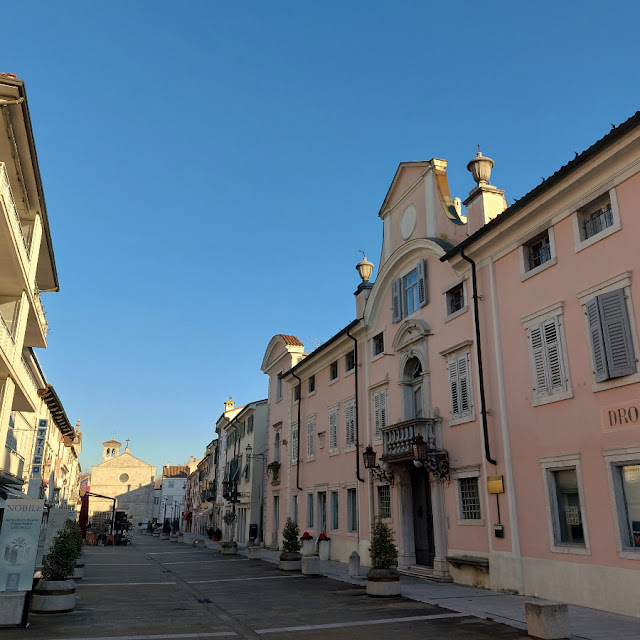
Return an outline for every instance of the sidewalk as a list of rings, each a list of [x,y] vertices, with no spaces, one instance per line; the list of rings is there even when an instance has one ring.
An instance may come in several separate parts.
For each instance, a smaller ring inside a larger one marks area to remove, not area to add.
[[[529,601],[545,602],[533,597],[512,595],[450,583],[438,583],[423,579],[401,576],[402,595],[406,598],[417,601],[440,606],[451,610],[480,618],[489,619],[520,629],[526,629],[524,602]],[[640,619],[577,606],[569,605],[569,611],[573,640],[640,640]],[[349,577],[348,564],[331,561],[321,562],[322,571],[325,576],[344,582],[364,586],[367,568],[362,568],[360,577]],[[262,548],[261,560],[277,564],[280,552]],[[217,543],[194,534],[185,534],[185,543],[189,543],[196,538],[204,539],[207,548],[218,551]],[[239,554],[247,555],[246,547],[239,545]]]

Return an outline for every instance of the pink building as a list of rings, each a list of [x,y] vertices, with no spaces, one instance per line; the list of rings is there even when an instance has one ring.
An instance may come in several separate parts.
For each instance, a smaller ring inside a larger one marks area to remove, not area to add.
[[[634,266],[639,264],[633,238],[640,237],[640,116],[636,114],[508,208],[502,191],[487,183],[493,162],[479,155],[468,164],[476,184],[465,201],[466,219],[448,191],[445,160],[400,164],[379,214],[384,228],[380,263],[375,284],[367,282],[367,260],[359,265],[364,278],[356,293],[356,320],[309,355],[295,336],[275,335],[266,350],[262,370],[269,375],[269,459],[281,465],[268,485],[265,542],[275,546],[287,515],[312,534],[328,533],[331,558],[345,561],[355,549],[367,565],[370,527],[375,517],[385,517],[396,532],[400,568],[410,572],[640,616],[640,389],[637,362],[640,351],[634,302],[640,298]],[[363,454],[370,444],[379,467],[366,470]],[[418,435],[428,446],[413,450]]]

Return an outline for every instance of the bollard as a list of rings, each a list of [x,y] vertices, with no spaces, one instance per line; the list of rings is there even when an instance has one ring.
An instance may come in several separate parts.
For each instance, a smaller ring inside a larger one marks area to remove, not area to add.
[[[360,555],[355,551],[350,554],[349,561],[349,577],[360,577]]]
[[[568,610],[567,604],[552,602],[537,603],[533,602],[525,602],[525,609],[528,635],[540,640],[558,640],[570,638],[571,635]]]

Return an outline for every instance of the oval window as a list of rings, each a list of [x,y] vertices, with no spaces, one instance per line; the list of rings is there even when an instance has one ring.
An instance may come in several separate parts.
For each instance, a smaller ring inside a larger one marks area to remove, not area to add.
[[[124,473],[119,476],[119,481],[123,483],[128,481],[129,479],[129,475],[125,473]]]

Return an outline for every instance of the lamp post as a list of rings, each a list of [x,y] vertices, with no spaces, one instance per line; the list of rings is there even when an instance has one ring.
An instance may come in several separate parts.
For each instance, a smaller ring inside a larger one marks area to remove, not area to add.
[[[372,476],[377,478],[381,481],[393,485],[394,480],[394,476],[392,472],[386,469],[384,469],[378,464],[376,464],[376,454],[372,447],[369,445],[363,453],[364,463],[365,468],[369,470],[369,472]]]

